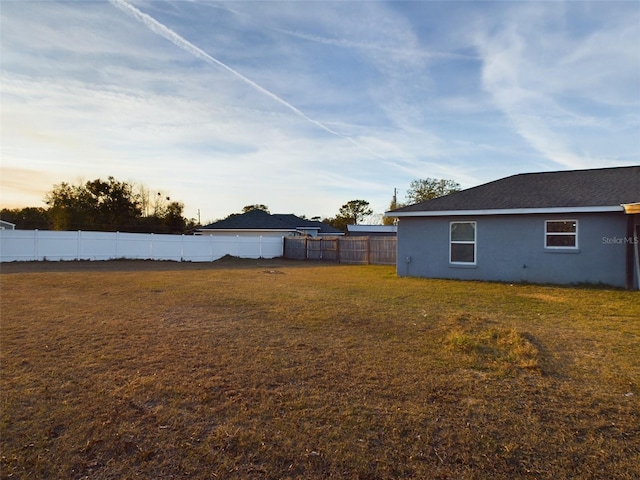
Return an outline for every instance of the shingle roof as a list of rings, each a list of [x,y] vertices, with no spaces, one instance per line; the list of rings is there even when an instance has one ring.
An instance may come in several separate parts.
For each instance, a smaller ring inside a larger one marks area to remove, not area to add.
[[[322,222],[303,219],[292,214],[270,214],[262,210],[255,209],[242,214],[234,214],[223,220],[218,221],[206,226],[202,227],[201,230],[279,230],[294,231],[298,228],[303,227],[309,229],[317,229],[319,233],[328,234],[343,234],[340,230],[336,229],[329,225]]]
[[[618,207],[622,204],[640,202],[640,166],[520,174],[508,177],[427,201],[397,209],[389,213],[392,217],[394,213],[427,212],[497,210],[587,207]]]

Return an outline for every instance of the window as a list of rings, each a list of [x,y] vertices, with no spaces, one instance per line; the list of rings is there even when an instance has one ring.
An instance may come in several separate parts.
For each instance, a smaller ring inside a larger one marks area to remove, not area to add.
[[[557,221],[545,221],[545,247],[555,249],[576,249],[578,246],[577,232],[578,228],[578,224],[577,220],[561,220]]]
[[[450,263],[463,264],[476,264],[475,248],[476,240],[476,222],[450,222]]]

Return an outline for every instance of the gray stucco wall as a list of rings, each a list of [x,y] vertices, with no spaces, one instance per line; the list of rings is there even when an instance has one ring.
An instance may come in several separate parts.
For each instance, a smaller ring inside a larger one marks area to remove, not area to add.
[[[568,284],[577,283],[603,284],[621,287],[625,287],[625,257],[626,215],[622,213],[595,214],[527,215],[505,215],[466,217],[402,217],[398,226],[398,275],[456,279]],[[451,221],[476,221],[476,266],[451,265],[449,261],[449,226]],[[545,248],[545,220],[578,220],[578,250],[553,250]]]

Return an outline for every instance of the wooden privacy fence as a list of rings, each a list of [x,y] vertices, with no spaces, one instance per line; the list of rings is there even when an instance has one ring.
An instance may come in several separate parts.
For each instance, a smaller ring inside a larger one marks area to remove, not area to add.
[[[284,258],[307,260],[322,260],[343,263],[366,264],[384,264],[395,265],[396,259],[397,237],[370,237],[284,237]]]

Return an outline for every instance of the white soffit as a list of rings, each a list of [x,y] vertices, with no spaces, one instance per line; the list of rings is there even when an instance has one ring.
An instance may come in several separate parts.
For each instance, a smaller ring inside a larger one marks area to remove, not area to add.
[[[475,216],[498,215],[515,215],[538,214],[554,214],[577,213],[625,212],[623,205],[617,206],[602,206],[580,207],[559,207],[537,208],[499,209],[465,210],[427,211],[385,212],[385,216],[392,217],[430,217],[453,216]]]

